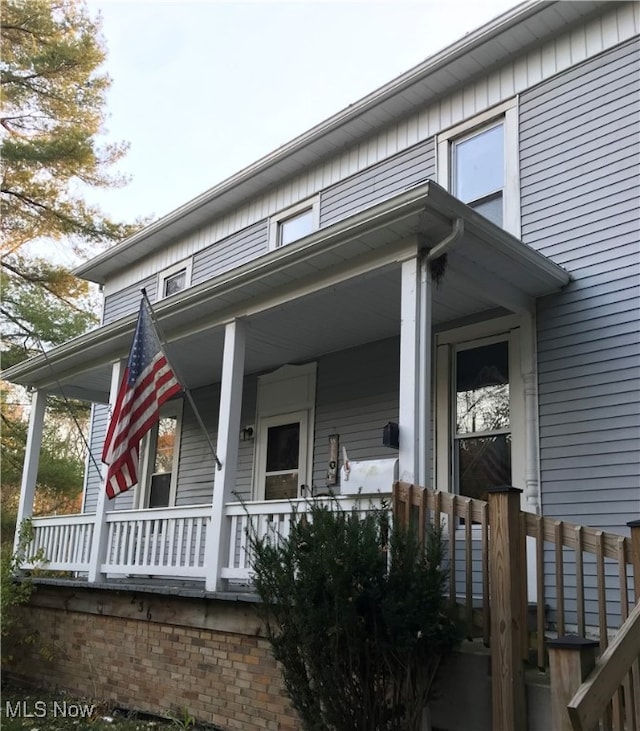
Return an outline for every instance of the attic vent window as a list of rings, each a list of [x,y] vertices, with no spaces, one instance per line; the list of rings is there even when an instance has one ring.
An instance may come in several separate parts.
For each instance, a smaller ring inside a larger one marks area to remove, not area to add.
[[[182,270],[166,278],[164,282],[164,297],[169,296],[185,288],[186,286],[186,269],[182,269]]]
[[[285,220],[280,223],[278,241],[277,246],[284,246],[305,236],[313,231],[313,210],[310,208]]]
[[[272,216],[270,220],[269,244],[270,250],[286,246],[310,234],[319,227],[319,201],[317,197],[301,202]]]
[[[166,269],[159,274],[158,290],[160,298],[168,297],[189,287],[191,283],[191,260],[187,261],[183,261],[173,266]]]

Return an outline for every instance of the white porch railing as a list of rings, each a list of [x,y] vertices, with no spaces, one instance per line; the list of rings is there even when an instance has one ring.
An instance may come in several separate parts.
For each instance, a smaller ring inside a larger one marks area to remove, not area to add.
[[[106,537],[104,553],[99,562],[101,573],[111,576],[164,576],[204,581],[213,569],[205,561],[208,529],[211,519],[211,504],[197,506],[113,511],[106,514]],[[288,536],[293,517],[308,512],[310,501],[306,499],[227,503],[224,508],[230,537],[220,578],[250,583],[250,535],[262,537],[270,535],[276,540]],[[33,539],[26,552],[27,559],[21,564],[24,569],[42,568],[46,570],[85,573],[89,571],[96,515],[92,514],[32,518]],[[326,498],[326,505],[348,511],[355,510],[362,516],[391,497],[377,493]],[[37,555],[40,560],[32,560]]]
[[[225,507],[225,514],[231,522],[227,566],[223,568],[221,574],[224,579],[249,582],[251,558],[249,535],[261,538],[272,536],[275,541],[288,537],[292,520],[296,515],[307,514],[310,502],[307,498],[293,500],[245,502],[227,503]],[[380,507],[385,496],[389,502],[391,494],[384,496],[378,493],[354,496],[338,496],[334,498],[326,498],[327,507],[338,507],[346,511],[356,510],[361,517],[371,510]]]
[[[206,575],[204,556],[206,529],[211,516],[211,505],[200,505],[187,507],[116,511],[107,514],[107,544],[105,560],[101,565],[101,571],[107,574],[146,575],[163,575],[203,579]]]
[[[26,551],[26,558],[21,567],[31,569],[38,568],[55,571],[67,571],[82,572],[88,570],[92,543],[95,515],[91,514],[83,514],[32,518],[33,538]]]

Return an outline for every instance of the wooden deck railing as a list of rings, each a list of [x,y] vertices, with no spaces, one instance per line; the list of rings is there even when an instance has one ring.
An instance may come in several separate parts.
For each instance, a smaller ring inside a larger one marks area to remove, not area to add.
[[[640,589],[640,525],[633,528],[631,538],[520,511],[519,489],[510,488],[489,491],[488,503],[399,482],[394,486],[393,507],[396,519],[413,522],[422,534],[428,522],[443,522],[448,542],[450,577],[450,599],[459,605],[467,621],[470,636],[478,627],[484,640],[492,649],[494,729],[524,728],[518,705],[524,706],[523,660],[528,658],[532,649],[539,669],[544,670],[548,667],[547,638],[568,634],[596,639],[603,658],[613,636],[627,619]],[[622,685],[605,703],[603,728],[623,729],[620,719],[629,716],[630,694],[638,689],[627,667]],[[527,566],[535,568],[535,598],[527,595]],[[529,622],[529,607],[535,607],[535,622]]]
[[[592,731],[603,716],[608,717],[608,707],[612,704],[611,728],[617,731],[638,731],[640,727],[640,602],[634,608],[610,644],[597,661],[593,669],[587,678],[580,686],[567,705],[568,714],[574,731]]]

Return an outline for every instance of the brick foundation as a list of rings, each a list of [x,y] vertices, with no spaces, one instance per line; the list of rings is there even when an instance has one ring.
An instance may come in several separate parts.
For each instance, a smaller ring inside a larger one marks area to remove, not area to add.
[[[53,649],[52,661],[43,661],[36,648],[28,648],[12,669],[15,674],[48,688],[63,689],[86,697],[156,714],[182,717],[185,710],[199,720],[215,724],[225,729],[292,731],[300,726],[285,694],[279,669],[271,654],[269,643],[260,636],[253,607],[245,603],[189,597],[64,587],[39,586],[25,610],[25,625],[36,628],[44,644]]]

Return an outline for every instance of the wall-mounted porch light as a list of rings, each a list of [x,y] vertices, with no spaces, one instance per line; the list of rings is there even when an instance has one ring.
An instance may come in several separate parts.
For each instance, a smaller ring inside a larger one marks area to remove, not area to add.
[[[240,431],[240,441],[246,442],[252,440],[254,437],[254,430],[253,426],[244,426]]]

